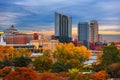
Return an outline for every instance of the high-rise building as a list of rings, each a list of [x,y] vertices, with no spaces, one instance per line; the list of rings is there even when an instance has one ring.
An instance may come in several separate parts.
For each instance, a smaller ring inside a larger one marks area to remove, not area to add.
[[[89,23],[87,22],[82,22],[78,23],[78,41],[83,42],[84,45],[88,48],[89,48],[89,44],[90,36],[90,30]]]
[[[98,42],[102,42],[103,41],[102,34],[98,34]]]
[[[56,39],[57,39],[61,42],[70,42],[72,39],[72,17],[67,16],[63,14],[57,13],[55,13],[55,35]]]
[[[91,33],[90,38],[91,36],[90,40],[93,44],[94,43],[98,42],[98,22],[96,20],[92,20],[91,22],[90,20],[90,29]]]

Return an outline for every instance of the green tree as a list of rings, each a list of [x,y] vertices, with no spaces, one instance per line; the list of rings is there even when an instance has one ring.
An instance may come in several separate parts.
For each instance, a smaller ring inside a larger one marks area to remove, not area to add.
[[[68,60],[66,64],[66,70],[74,68],[79,69],[79,70],[83,68],[83,65],[79,60],[75,59],[70,59],[72,60]]]
[[[105,68],[109,67],[107,66],[113,63],[120,62],[120,53],[116,46],[114,44],[110,44],[112,45],[106,46],[103,48],[103,52],[101,64],[102,64],[104,68]]]
[[[13,63],[15,67],[24,67],[28,66],[28,65],[32,60],[31,59],[27,57],[21,56],[22,57],[17,57],[13,59]]]
[[[33,62],[33,64],[36,70],[40,72],[49,71],[47,70],[51,69],[53,63],[51,59],[49,57],[43,56],[38,56],[38,58],[37,56]]]
[[[51,50],[47,50],[43,51],[43,56],[45,56],[50,57],[50,56],[52,52]]]
[[[61,62],[55,62],[52,67],[52,72],[58,72],[56,73],[61,72],[65,72],[66,70],[65,63]]]

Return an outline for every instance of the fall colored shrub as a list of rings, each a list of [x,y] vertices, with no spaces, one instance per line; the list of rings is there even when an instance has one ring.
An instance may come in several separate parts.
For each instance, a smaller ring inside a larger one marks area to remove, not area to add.
[[[86,74],[80,73],[76,76],[75,80],[97,80],[95,77],[90,74]]]
[[[66,72],[60,72],[58,75],[61,77],[69,77],[69,74]]]
[[[51,73],[46,72],[42,73],[38,80],[61,80],[56,74],[52,73]]]
[[[73,69],[69,69],[68,71],[70,79],[75,79],[75,77],[79,74],[79,70],[75,68],[71,68]]]
[[[23,67],[19,67],[14,70],[16,71],[12,71],[7,75],[2,79],[4,80],[37,80],[37,72],[29,68]]]
[[[104,71],[100,71],[98,72],[97,72],[93,74],[92,75],[98,80],[107,80],[107,78],[109,75]]]
[[[12,68],[11,70],[11,67],[7,66],[2,69],[0,69],[0,77],[2,77],[6,76],[10,71],[11,73]]]

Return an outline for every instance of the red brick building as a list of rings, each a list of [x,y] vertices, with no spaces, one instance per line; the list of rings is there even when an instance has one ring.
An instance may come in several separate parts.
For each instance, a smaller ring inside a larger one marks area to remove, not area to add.
[[[18,33],[19,34],[6,35],[5,40],[7,45],[8,44],[26,44],[27,42],[27,35],[26,34],[22,34]]]

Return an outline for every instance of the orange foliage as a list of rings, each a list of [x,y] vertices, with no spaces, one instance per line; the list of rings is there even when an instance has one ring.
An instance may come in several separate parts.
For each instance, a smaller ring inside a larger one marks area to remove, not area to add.
[[[107,80],[108,74],[104,71],[100,71],[98,72],[93,74],[94,77],[98,80]]]
[[[14,70],[16,71],[12,71],[7,75],[2,79],[4,80],[37,80],[37,72],[29,68],[21,67],[19,67]]]
[[[6,76],[10,71],[11,73],[12,68],[11,70],[11,67],[7,66],[2,69],[0,69],[0,77],[2,77]]]
[[[66,72],[60,72],[58,75],[61,77],[68,77],[70,75]]]
[[[86,74],[80,73],[76,76],[76,80],[97,80],[95,77],[90,74]]]
[[[1,46],[0,44],[0,59],[1,61],[5,59],[6,58],[12,58],[13,57],[14,49],[13,47],[9,46],[10,47],[6,46]]]
[[[56,74],[52,73],[51,73],[46,72],[42,73],[38,80],[61,80]]]

